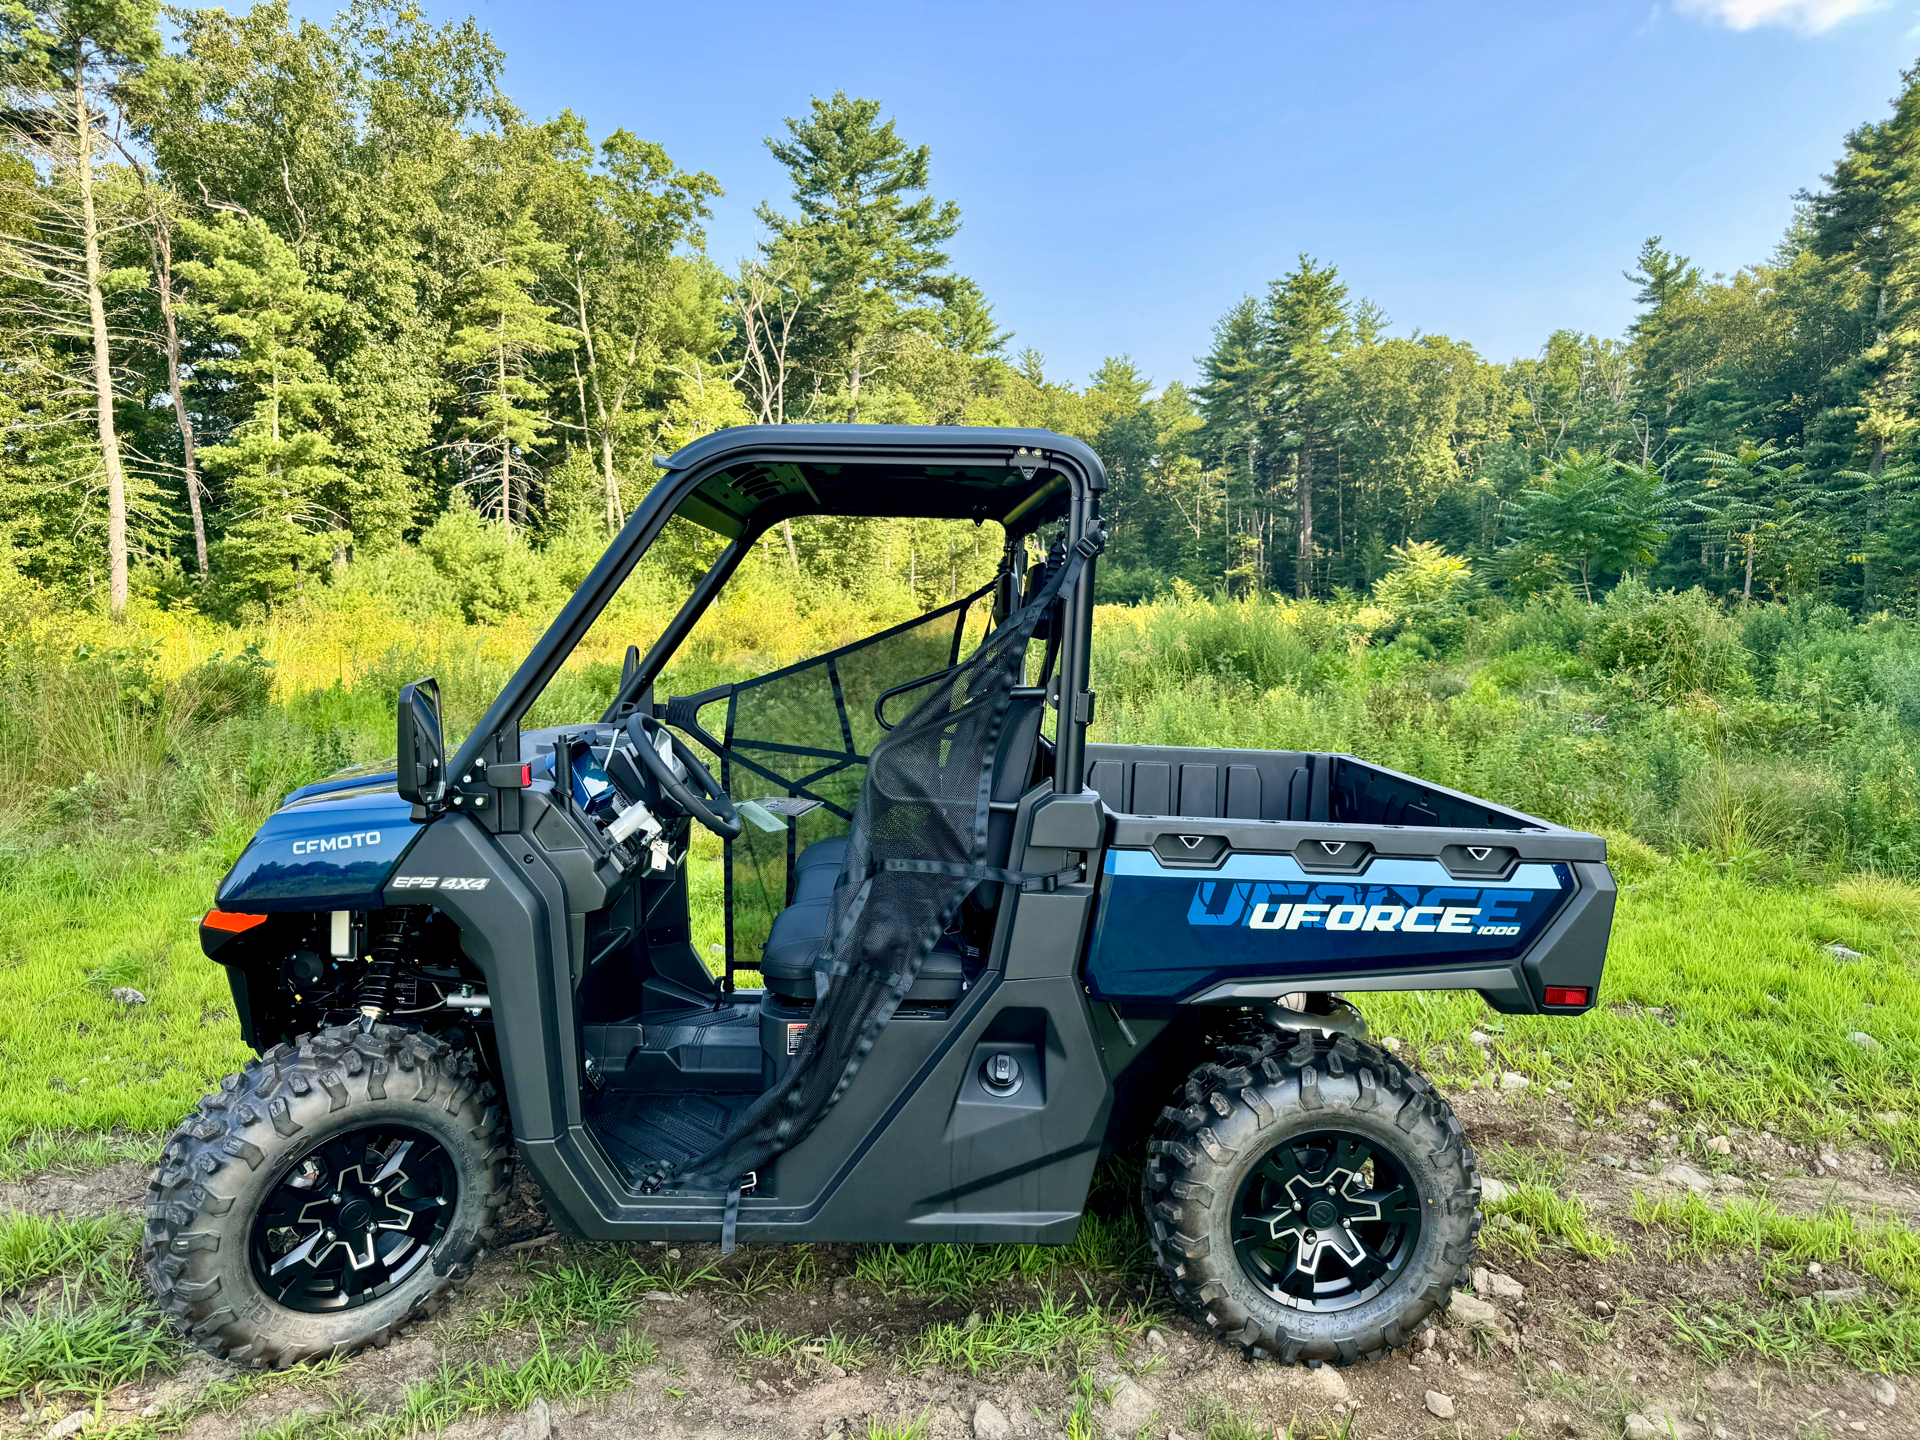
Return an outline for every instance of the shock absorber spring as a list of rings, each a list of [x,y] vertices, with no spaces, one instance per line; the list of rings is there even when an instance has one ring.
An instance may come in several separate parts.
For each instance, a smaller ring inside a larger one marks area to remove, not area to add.
[[[401,960],[406,928],[405,911],[399,907],[378,913],[376,934],[370,949],[370,960],[363,973],[359,993],[359,1007],[364,1031],[370,1031],[390,1007],[395,970]]]

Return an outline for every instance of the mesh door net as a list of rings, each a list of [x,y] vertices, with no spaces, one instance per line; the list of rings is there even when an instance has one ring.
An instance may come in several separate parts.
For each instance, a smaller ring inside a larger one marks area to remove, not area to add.
[[[871,752],[884,734],[875,706],[889,691],[923,678],[936,678],[956,663],[974,606],[993,589],[992,584],[947,606],[844,647],[762,676],[669,701],[668,720],[703,741],[720,759],[720,781],[737,807],[744,806],[742,834],[723,848],[726,928],[726,978],[731,989],[736,970],[751,970],[776,914],[792,901],[793,866],[798,852],[814,840],[846,833],[851,825]],[[697,716],[724,703],[726,707],[718,739],[698,724]],[[888,712],[898,716],[921,693],[911,692],[889,702]]]
[[[802,1139],[844,1092],[969,891],[983,880],[1035,885],[1043,879],[989,865],[987,851],[994,758],[1030,641],[1039,622],[1100,546],[1098,531],[1069,551],[1027,603],[986,640],[975,654],[930,684],[919,703],[873,747],[852,821],[847,858],[834,890],[825,949],[831,981],[784,1082],[756,1100],[717,1148],[681,1166],[658,1169],[644,1184],[651,1191],[668,1184],[726,1188]]]

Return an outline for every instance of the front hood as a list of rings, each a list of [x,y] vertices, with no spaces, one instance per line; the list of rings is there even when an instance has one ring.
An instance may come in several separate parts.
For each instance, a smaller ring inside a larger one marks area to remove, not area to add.
[[[382,907],[381,889],[400,858],[424,826],[412,819],[412,805],[396,795],[391,774],[381,777],[337,777],[297,792],[262,826],[217,891],[219,909],[255,913],[324,910],[368,910]]]

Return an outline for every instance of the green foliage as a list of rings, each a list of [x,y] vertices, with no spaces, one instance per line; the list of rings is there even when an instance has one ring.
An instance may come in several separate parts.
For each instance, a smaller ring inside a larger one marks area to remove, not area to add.
[[[862,389],[909,330],[939,323],[938,304],[962,296],[976,323],[960,325],[966,345],[987,344],[984,309],[976,289],[961,290],[956,278],[944,273],[949,258],[939,247],[959,230],[959,206],[928,195],[930,152],[926,146],[910,147],[896,134],[893,120],[881,121],[879,102],[838,93],[827,99],[813,98],[808,116],[786,120],[788,139],[766,141],[770,152],[790,173],[798,216],[788,216],[765,204],[756,212],[770,233],[769,256],[802,288],[807,301],[801,332],[793,341],[796,361],[832,378],[831,419],[892,419],[863,410]]]
[[[96,1218],[13,1213],[0,1217],[0,1384],[11,1391],[96,1393],[155,1372],[172,1372],[184,1352],[180,1338],[160,1317],[135,1263],[139,1240],[138,1225],[124,1213]]]
[[[1921,1241],[1900,1217],[1870,1215],[1866,1218],[1832,1203],[1814,1217],[1785,1213],[1765,1197],[1730,1196],[1719,1206],[1710,1205],[1698,1196],[1652,1198],[1636,1190],[1629,1212],[1637,1224],[1672,1238],[1671,1256],[1702,1260],[1724,1251],[1745,1250],[1759,1257],[1770,1254],[1799,1268],[1811,1261],[1844,1265],[1870,1276],[1897,1293],[1913,1297],[1921,1287]]]
[[[219,213],[206,225],[183,219],[177,223],[183,238],[208,258],[176,266],[192,298],[182,313],[230,347],[200,368],[223,382],[223,400],[241,400],[247,414],[222,441],[199,452],[208,473],[225,481],[229,493],[222,536],[216,547],[224,583],[237,598],[270,604],[291,594],[333,551],[333,543],[321,532],[329,526],[329,504],[341,482],[335,447],[323,424],[340,393],[313,349],[315,333],[342,311],[341,297],[310,284],[293,249],[258,218]]]
[[[1912,1304],[1889,1307],[1879,1305],[1833,1306],[1817,1303],[1783,1305],[1765,1309],[1723,1304],[1670,1308],[1669,1319],[1680,1339],[1711,1365],[1751,1355],[1780,1363],[1804,1363],[1836,1357],[1865,1373],[1914,1374],[1921,1349],[1921,1327]]]
[[[484,517],[472,507],[458,503],[451,506],[421,537],[420,550],[431,562],[463,618],[470,622],[496,622],[529,610],[549,598],[553,589],[543,568],[505,520]]]
[[[474,498],[507,526],[527,520],[526,481],[530,468],[528,457],[552,426],[543,404],[548,389],[531,374],[534,359],[576,345],[572,332],[551,320],[555,307],[538,304],[529,293],[543,271],[551,272],[565,261],[562,247],[543,238],[531,216],[520,215],[507,225],[492,253],[479,263],[458,306],[445,356],[457,372],[465,410],[454,429],[470,472]]]
[[[1485,1208],[1490,1220],[1482,1242],[1492,1250],[1508,1250],[1527,1260],[1535,1260],[1543,1239],[1590,1258],[1603,1259],[1615,1254],[1622,1248],[1608,1232],[1596,1226],[1581,1198],[1550,1186],[1536,1183],[1516,1184],[1501,1201]]]
[[[1019,1365],[1036,1365],[1049,1370],[1064,1360],[1073,1367],[1099,1350],[1140,1336],[1146,1322],[1128,1310],[1089,1298],[1079,1301],[1044,1290],[1038,1305],[1009,1311],[996,1306],[991,1313],[963,1322],[943,1322],[927,1327],[907,1342],[901,1364],[912,1373],[936,1366],[973,1375],[1003,1371]]]
[[[1828,600],[1859,616],[1914,613],[1916,566],[1915,270],[1910,252],[1916,105],[1911,73],[1887,118],[1858,129],[1774,256],[1723,280],[1649,240],[1632,277],[1642,309],[1623,341],[1558,330],[1533,357],[1497,364],[1445,335],[1398,336],[1332,265],[1307,257],[1221,317],[1195,387],[1155,384],[1123,353],[1081,383],[1050,375],[1032,347],[1011,358],[988,296],[948,262],[960,211],[933,194],[934,160],[869,98],[818,96],[767,145],[790,176],[790,203],[760,205],[767,242],[732,275],[705,258],[703,225],[720,184],[624,129],[598,139],[574,112],[532,122],[499,89],[506,57],[472,20],[435,26],[417,12],[350,9],[328,23],[295,19],[281,0],[246,11],[180,10],[163,45],[150,3],[27,8],[4,23],[17,74],[41,103],[17,108],[19,156],[0,165],[9,287],[0,298],[0,510],[17,572],[79,600],[93,596],[109,544],[108,604],[118,612],[123,548],[138,592],[170,607],[256,617],[332,584],[379,595],[410,618],[502,619],[552,604],[653,483],[650,459],[725,425],[813,420],[1044,426],[1088,441],[1107,463],[1109,547],[1096,576],[1104,599],[1144,602],[1183,581],[1203,594],[1377,595],[1412,652],[1452,654],[1472,618],[1415,613],[1395,597],[1398,550],[1433,544],[1521,597],[1572,583],[1584,600],[1625,572],[1678,592]],[[87,406],[93,334],[75,206],[83,173],[99,204],[104,340],[126,395],[118,441]],[[91,104],[146,145],[139,170],[120,166],[65,120],[66,70],[80,54]],[[198,447],[213,574],[202,584],[182,477],[190,441]],[[458,517],[464,503],[525,534],[528,550],[480,536]],[[147,459],[96,494],[93,475],[127,449]],[[846,553],[871,553],[887,526],[852,523]],[[395,551],[426,535],[432,567]],[[441,562],[477,554],[478,573]]]
[[[1618,574],[1651,564],[1665,536],[1658,523],[1667,506],[1662,490],[1662,477],[1652,465],[1628,466],[1609,454],[1571,449],[1550,464],[1539,486],[1523,490],[1518,507],[1517,538],[1502,560],[1523,590],[1540,588],[1543,575],[1570,568],[1578,577],[1584,597],[1593,599],[1593,582],[1602,575]]]
[[[1616,676],[1638,696],[1677,701],[1693,693],[1740,694],[1747,680],[1747,660],[1739,627],[1699,588],[1682,593],[1652,591],[1630,579],[1611,591],[1601,612],[1601,624],[1588,643],[1588,653],[1597,667]]]
[[[1475,578],[1465,560],[1449,554],[1435,543],[1422,541],[1394,547],[1391,553],[1393,568],[1374,587],[1372,600],[1391,615],[1395,630],[1431,649],[1451,648],[1463,638],[1467,623],[1467,604],[1477,591]]]
[[[856,1260],[856,1275],[886,1290],[968,1300],[993,1287],[1014,1280],[1052,1280],[1064,1271],[1096,1276],[1124,1276],[1146,1272],[1146,1240],[1137,1217],[1130,1208],[1118,1221],[1091,1215],[1082,1218],[1073,1242],[1065,1247],[1023,1246],[980,1247],[963,1245],[933,1244],[905,1247],[886,1246],[864,1251]]]

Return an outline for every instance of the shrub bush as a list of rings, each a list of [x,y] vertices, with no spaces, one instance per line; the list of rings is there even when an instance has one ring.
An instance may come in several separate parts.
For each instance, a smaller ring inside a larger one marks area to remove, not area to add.
[[[1655,592],[1633,578],[1623,580],[1608,596],[1602,608],[1601,625],[1587,645],[1595,666],[1624,682],[1638,696],[1674,700],[1693,692],[1726,693],[1743,690],[1749,682],[1747,657],[1737,624],[1702,590]]]

